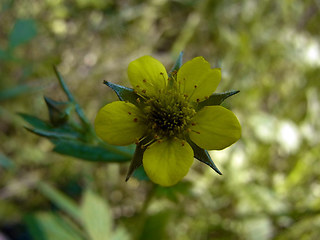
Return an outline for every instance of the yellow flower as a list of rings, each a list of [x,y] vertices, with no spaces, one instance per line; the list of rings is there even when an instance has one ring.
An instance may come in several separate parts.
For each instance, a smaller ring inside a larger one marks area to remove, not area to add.
[[[210,101],[211,94],[216,90],[221,78],[221,73],[219,68],[211,69],[210,65],[203,57],[197,57],[187,62],[177,71],[172,72],[169,77],[162,63],[150,56],[143,56],[130,63],[128,69],[128,76],[134,90],[123,87],[123,95],[116,91],[120,99],[125,101],[118,101],[105,105],[98,113],[95,120],[95,129],[98,136],[109,144],[119,145],[138,144],[129,171],[127,179],[138,166],[143,165],[145,172],[152,181],[163,186],[170,186],[175,184],[187,174],[193,162],[194,157],[210,166],[219,173],[206,150],[222,150],[235,142],[241,137],[241,127],[237,118],[231,111]],[[115,90],[115,84],[106,83]]]

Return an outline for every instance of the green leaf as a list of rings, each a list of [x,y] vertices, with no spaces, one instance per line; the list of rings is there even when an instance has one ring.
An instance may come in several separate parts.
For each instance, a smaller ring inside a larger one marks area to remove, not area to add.
[[[111,240],[129,240],[130,238],[129,234],[128,233],[124,228],[120,227],[118,227],[113,234],[111,238]]]
[[[144,170],[143,166],[141,166],[137,168],[134,172],[132,176],[137,179],[141,181],[150,181],[149,177],[147,175]]]
[[[220,105],[224,100],[240,92],[240,91],[231,90],[223,93],[216,93],[212,94],[209,98],[201,102],[197,105],[197,110],[199,110],[206,106]]]
[[[0,166],[6,169],[10,169],[14,167],[14,164],[11,159],[4,155],[5,154],[0,153]]]
[[[9,48],[13,49],[14,48],[29,41],[37,35],[37,29],[35,21],[31,19],[18,19],[15,24],[10,34],[9,39]]]
[[[68,240],[83,240],[84,238],[80,235],[77,232],[70,224],[61,217],[55,214],[49,213],[36,213],[38,214],[29,215],[25,216],[24,220],[31,235],[33,240],[55,240],[59,239]]]
[[[205,150],[201,148],[194,143],[189,139],[188,138],[188,142],[192,148],[194,153],[194,157],[200,161],[204,163],[209,166],[220,175],[222,175],[221,171],[219,170],[212,160],[207,150]]]
[[[163,197],[172,201],[176,203],[178,203],[179,199],[179,195],[183,197],[184,196],[189,195],[192,185],[190,182],[184,181],[182,182],[180,182],[174,186],[168,187],[157,186],[156,191],[155,193],[157,198],[159,198]]]
[[[58,153],[71,156],[82,159],[90,161],[99,162],[126,162],[130,160],[133,155],[128,152],[124,151],[119,148],[113,147],[112,149],[108,149],[103,147],[98,146],[94,146],[77,141],[71,141],[59,139],[60,140],[56,139],[52,141],[55,145],[53,150]]]
[[[139,240],[151,240],[149,239],[155,240],[159,240],[168,239],[167,233],[166,232],[166,228],[169,222],[170,215],[170,211],[163,211],[148,217],[146,220],[143,230],[140,236]]]
[[[20,85],[9,89],[7,89],[0,91],[0,101],[9,100],[16,97],[20,96],[20,95],[32,92],[36,90],[36,88],[31,87],[27,85]],[[0,57],[1,60],[1,56]],[[1,55],[1,52],[0,54]]]
[[[38,118],[28,114],[23,113],[19,113],[17,114],[21,117],[32,126],[35,128],[42,130],[50,131],[53,130],[53,127],[51,126],[46,122]]]
[[[97,195],[90,191],[86,191],[84,195],[83,200],[81,207],[81,214],[84,228],[87,232],[92,240],[109,240],[111,236],[112,226],[112,220],[111,211],[106,201],[101,198]]]
[[[49,131],[38,129],[33,129],[26,127],[24,128],[31,132],[37,135],[48,138],[52,140],[57,139],[71,140],[75,140],[79,137],[77,135],[72,133],[60,131],[59,132],[57,128],[57,131],[53,130],[54,131]]]
[[[139,98],[142,100],[139,96],[139,95],[135,93],[133,89],[129,88],[116,84],[106,81],[104,81],[104,84],[111,88],[117,94],[118,98],[122,101],[127,101],[131,103],[136,105],[138,104],[137,99]]]
[[[65,195],[48,184],[43,182],[40,182],[37,186],[38,190],[44,195],[58,207],[62,210],[68,214],[75,220],[79,222],[81,221],[81,215],[80,210],[74,201]]]
[[[64,125],[59,127],[54,127],[47,123],[47,122],[36,117],[28,114],[23,113],[19,113],[17,114],[21,117],[32,126],[36,129],[33,129],[26,127],[27,130],[32,132],[32,133],[45,137],[52,139],[51,138],[55,139],[56,138],[76,139],[80,139],[83,137],[80,132],[75,131],[72,127],[68,125]]]
[[[175,64],[172,69],[171,69],[169,74],[169,78],[171,77],[173,73],[178,71],[182,65],[183,57],[183,52],[181,51],[178,58],[175,63]]]
[[[6,60],[4,61],[9,60],[11,60],[12,56],[11,57],[10,51],[7,51],[0,49],[0,60]]]

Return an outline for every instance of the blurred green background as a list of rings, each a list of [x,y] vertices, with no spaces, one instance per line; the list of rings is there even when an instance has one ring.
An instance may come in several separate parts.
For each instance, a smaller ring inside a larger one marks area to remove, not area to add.
[[[320,81],[320,48],[319,44],[320,22],[320,2],[316,0],[296,1],[247,0],[243,1],[185,0],[116,1],[92,0],[1,0],[0,11],[0,240],[7,239],[172,239],[178,240],[235,239],[319,239],[320,233],[320,120],[320,103],[319,99]],[[171,188],[158,187],[147,181],[140,181],[134,178],[124,182],[128,164],[104,163],[92,163],[52,152],[53,145],[47,139],[31,134],[22,127],[28,124],[16,113],[23,112],[48,120],[48,115],[43,95],[62,101],[66,99],[57,82],[52,66],[56,64],[91,123],[101,106],[116,99],[116,95],[101,82],[105,80],[129,86],[126,71],[129,62],[143,55],[150,55],[162,61],[169,70],[182,49],[185,53],[184,61],[203,55],[211,64],[222,68],[222,79],[217,92],[234,89],[242,91],[223,104],[237,114],[243,129],[242,139],[228,149],[211,152],[211,156],[224,175],[220,177],[211,169],[196,160],[183,182]]]

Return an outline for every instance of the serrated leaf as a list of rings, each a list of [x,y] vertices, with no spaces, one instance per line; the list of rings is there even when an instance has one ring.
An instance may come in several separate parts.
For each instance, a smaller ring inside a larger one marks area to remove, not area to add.
[[[59,239],[68,240],[85,240],[82,236],[78,234],[76,230],[73,229],[71,225],[70,225],[61,217],[55,214],[49,213],[40,213],[32,215],[27,215],[24,220],[31,235],[33,240],[55,240]]]
[[[212,94],[209,98],[201,102],[197,105],[197,110],[199,110],[204,107],[207,106],[219,105],[226,99],[240,92],[240,91],[231,90],[223,93],[216,93]]]
[[[67,213],[69,215],[75,220],[79,222],[81,219],[81,215],[80,210],[74,201],[59,191],[48,184],[43,182],[40,182],[37,186],[38,190],[52,202],[63,211]]]
[[[29,41],[37,35],[37,29],[35,21],[31,19],[18,19],[15,24],[10,34],[9,39],[9,47],[13,49],[14,48]]]
[[[169,74],[169,78],[171,77],[173,73],[178,71],[182,65],[183,59],[183,52],[181,51],[174,65],[170,71]]]
[[[104,84],[111,88],[117,94],[118,98],[122,101],[127,101],[131,103],[136,105],[138,104],[137,100],[139,97],[139,95],[135,93],[133,89],[129,88],[116,84],[106,81],[104,81]],[[141,97],[140,98],[141,100]]]
[[[194,152],[194,156],[195,158],[209,166],[220,175],[222,175],[221,171],[219,170],[212,160],[207,150],[205,150],[201,148],[194,143],[189,139],[188,142],[189,144],[192,148]]]
[[[112,222],[111,210],[107,204],[107,202],[97,195],[90,191],[86,191],[84,195],[81,207],[81,214],[84,228],[87,232],[92,240],[108,240],[111,238]]]
[[[132,156],[130,153],[120,150],[113,146],[114,151],[113,152],[109,149],[103,147],[86,144],[78,141],[58,140],[57,139],[52,141],[55,145],[53,151],[62,154],[67,155],[86,160],[90,161],[99,162],[125,162],[130,161]]]

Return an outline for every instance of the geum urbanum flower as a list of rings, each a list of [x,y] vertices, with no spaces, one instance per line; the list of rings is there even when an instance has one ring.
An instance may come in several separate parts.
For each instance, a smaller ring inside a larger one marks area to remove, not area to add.
[[[95,121],[95,129],[98,136],[109,144],[118,145],[128,145],[136,142],[137,147],[128,172],[127,180],[137,167],[143,165],[145,172],[152,181],[163,186],[170,186],[175,184],[185,176],[193,162],[194,157],[208,165],[220,174],[220,172],[211,159],[207,150],[222,150],[235,142],[241,137],[241,127],[237,118],[231,111],[219,105],[226,98],[238,92],[234,91],[218,94],[211,94],[216,90],[221,78],[221,71],[217,68],[211,69],[210,65],[203,57],[197,57],[181,66],[182,53],[179,58],[172,72],[168,75],[162,63],[150,56],[143,56],[130,63],[128,69],[128,76],[133,89],[128,88],[105,81],[106,84],[116,92],[121,101],[116,101],[106,105],[98,112]]]

